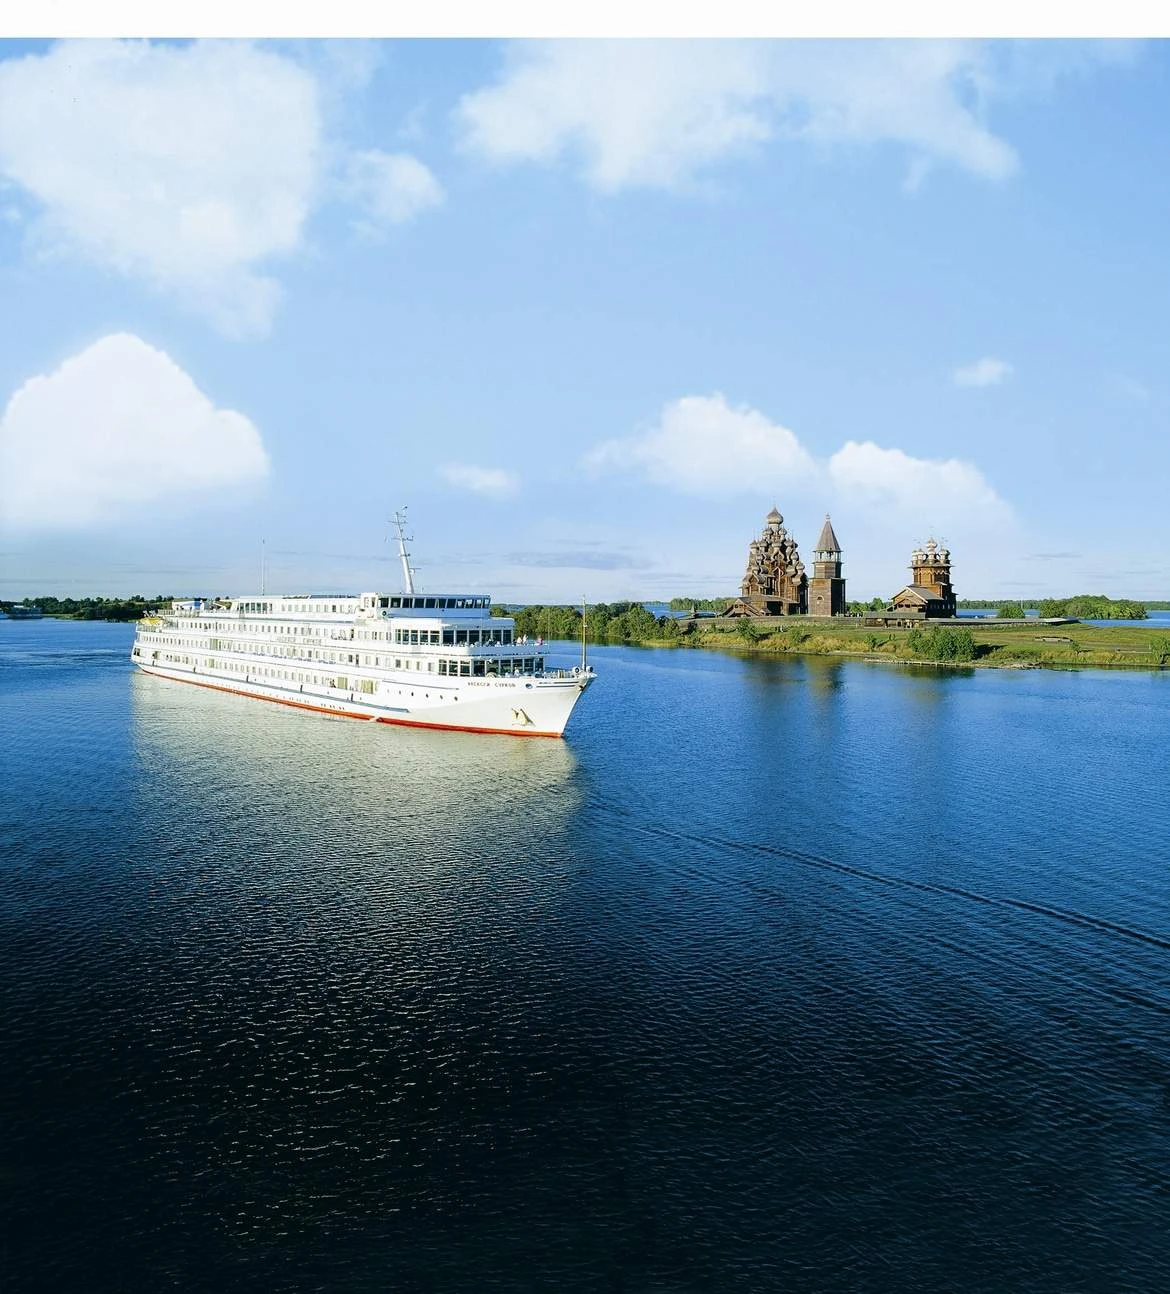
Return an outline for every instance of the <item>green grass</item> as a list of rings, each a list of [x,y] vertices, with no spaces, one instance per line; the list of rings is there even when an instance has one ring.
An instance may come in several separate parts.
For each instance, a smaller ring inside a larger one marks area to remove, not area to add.
[[[994,626],[974,620],[961,626],[970,631],[975,647],[975,659],[961,664],[976,667],[1035,667],[1058,668],[1101,667],[1170,668],[1170,638],[1164,628],[1081,624],[1061,625]],[[910,649],[908,629],[864,627],[858,620],[829,624],[796,620],[783,624],[754,622],[753,627],[758,635],[753,641],[733,624],[702,622],[678,642],[682,645],[763,654],[829,655],[912,662],[929,660]]]

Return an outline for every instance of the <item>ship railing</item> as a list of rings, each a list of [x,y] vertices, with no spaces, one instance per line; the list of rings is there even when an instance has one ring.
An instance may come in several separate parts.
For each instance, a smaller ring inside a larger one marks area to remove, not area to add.
[[[587,666],[583,671],[579,665],[571,668],[546,668],[535,676],[539,678],[560,680],[567,679],[594,678],[595,674],[591,666]]]

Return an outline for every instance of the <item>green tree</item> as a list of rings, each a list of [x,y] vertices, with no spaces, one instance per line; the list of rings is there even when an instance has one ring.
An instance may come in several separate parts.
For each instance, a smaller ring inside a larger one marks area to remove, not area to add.
[[[1007,601],[1002,603],[997,607],[996,612],[997,617],[1003,619],[1025,619],[1025,609],[1021,602],[1017,601]]]
[[[1045,617],[1073,617],[1083,619],[1147,619],[1147,611],[1144,603],[1126,599],[1115,600],[1103,595],[1080,594],[1069,598],[1043,600],[1040,604],[1040,616]]]
[[[973,637],[969,629],[935,624],[928,629],[913,627],[907,636],[907,644],[912,652],[921,659],[942,662],[957,662],[973,660],[977,653]]]

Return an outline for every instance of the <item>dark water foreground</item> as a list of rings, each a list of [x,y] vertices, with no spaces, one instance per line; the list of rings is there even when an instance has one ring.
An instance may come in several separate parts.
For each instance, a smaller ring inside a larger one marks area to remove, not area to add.
[[[321,718],[130,674],[125,627],[45,622],[0,625],[0,1284],[18,1290],[1154,1291],[1167,1288],[1170,1239],[1170,678],[1148,674],[910,671],[814,658],[746,661],[703,652],[597,651],[599,678],[561,743],[419,732]]]

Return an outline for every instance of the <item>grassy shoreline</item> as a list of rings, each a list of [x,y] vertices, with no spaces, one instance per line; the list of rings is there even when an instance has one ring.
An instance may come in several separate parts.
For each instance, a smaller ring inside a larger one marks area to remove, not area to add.
[[[748,641],[734,624],[698,621],[689,632],[674,641],[646,640],[644,646],[683,646],[757,655],[805,655],[849,657],[871,661],[907,664],[945,664],[971,668],[1117,668],[1162,670],[1170,667],[1170,636],[1165,628],[1129,626],[1006,624],[973,621],[960,626],[970,632],[976,652],[972,660],[938,660],[914,651],[908,641],[910,629],[866,628],[858,622],[807,622],[795,620],[782,627],[760,627],[757,641]]]

